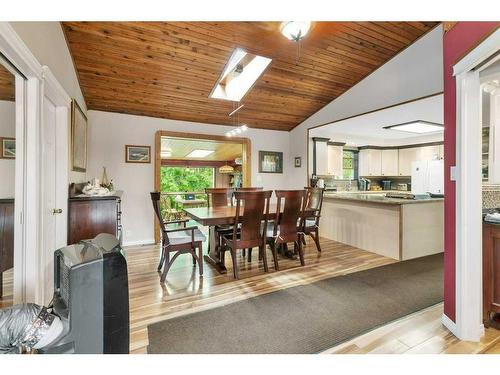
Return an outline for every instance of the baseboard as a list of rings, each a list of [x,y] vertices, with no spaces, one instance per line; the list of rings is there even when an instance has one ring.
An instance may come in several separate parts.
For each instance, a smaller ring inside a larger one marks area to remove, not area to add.
[[[147,239],[145,240],[126,241],[125,240],[122,244],[123,247],[142,246],[154,245],[155,243],[154,239]]]
[[[461,340],[465,340],[461,337],[461,334],[456,323],[452,321],[449,317],[444,314],[442,316],[442,322],[445,327],[452,332],[455,336]],[[482,336],[484,335],[485,331],[485,329],[484,324],[480,324],[478,327],[477,339],[466,338],[464,339],[468,341],[479,341]]]
[[[449,330],[458,338],[459,338],[458,328],[455,322],[450,319],[449,317],[444,314],[443,314],[441,319],[444,326]]]

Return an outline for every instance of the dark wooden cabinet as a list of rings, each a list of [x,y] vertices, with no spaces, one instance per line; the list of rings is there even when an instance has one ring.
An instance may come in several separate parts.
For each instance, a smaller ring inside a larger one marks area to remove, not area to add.
[[[90,239],[101,233],[108,233],[116,236],[121,241],[122,234],[121,221],[121,194],[120,192],[115,195],[103,197],[82,197],[70,195],[68,207],[68,244],[73,244],[85,239]]]
[[[483,223],[483,320],[486,327],[492,325],[499,326],[497,319],[494,319],[494,315],[500,313],[500,225],[487,223]]]
[[[14,199],[0,199],[0,297],[2,297],[3,281],[3,272],[13,268],[14,248]]]

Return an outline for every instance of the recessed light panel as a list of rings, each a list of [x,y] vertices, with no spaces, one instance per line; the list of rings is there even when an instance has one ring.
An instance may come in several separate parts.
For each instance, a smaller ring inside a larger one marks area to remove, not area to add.
[[[401,131],[417,134],[423,134],[430,133],[439,132],[444,130],[444,126],[441,124],[419,120],[395,125],[393,125],[384,127],[384,129],[396,130]]]
[[[207,156],[213,153],[215,151],[211,150],[196,149],[192,151],[185,157],[192,158],[202,158]]]

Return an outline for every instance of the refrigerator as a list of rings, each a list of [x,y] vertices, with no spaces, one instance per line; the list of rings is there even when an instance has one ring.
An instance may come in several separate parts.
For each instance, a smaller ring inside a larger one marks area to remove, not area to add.
[[[432,161],[416,161],[412,162],[411,175],[411,190],[412,194],[434,193],[435,194],[444,194],[444,160],[434,160]]]

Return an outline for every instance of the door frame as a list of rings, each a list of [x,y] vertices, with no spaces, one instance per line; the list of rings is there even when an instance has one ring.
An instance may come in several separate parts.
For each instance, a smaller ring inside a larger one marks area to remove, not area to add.
[[[243,179],[242,183],[244,187],[251,186],[251,141],[249,138],[237,137],[233,137],[229,138],[225,136],[217,135],[180,132],[159,130],[155,134],[155,162],[154,185],[155,191],[160,191],[161,185],[160,175],[161,165],[161,137],[171,137],[195,139],[212,140],[221,143],[238,143],[242,145],[243,152],[242,159],[242,175]],[[155,243],[159,243],[160,239],[160,226],[155,218],[155,227],[154,231],[155,239]]]
[[[14,304],[29,302],[41,304],[49,302],[44,300],[43,251],[42,233],[43,223],[42,199],[43,179],[41,171],[41,153],[43,145],[42,130],[43,100],[45,95],[59,106],[65,107],[70,98],[47,67],[42,66],[8,22],[0,22],[0,52],[18,73],[16,77],[16,166],[15,199],[14,260]],[[57,176],[61,191],[67,191],[67,171]],[[63,108],[58,115],[59,121],[69,124],[69,114],[67,117]],[[60,156],[67,159],[68,155],[63,155],[69,139],[61,140]],[[64,192],[59,198],[64,200]],[[66,226],[60,230],[67,231]],[[57,233],[58,238],[64,234]]]
[[[481,219],[482,205],[481,151],[482,147],[481,127],[480,71],[486,68],[491,57],[497,53],[500,43],[500,30],[497,30],[484,40],[453,66],[453,71],[456,81],[456,166],[451,166],[450,175],[456,182],[456,321],[454,322],[444,314],[442,320],[444,325],[454,333],[460,340],[479,341],[484,332],[484,327],[482,320],[482,223]]]

